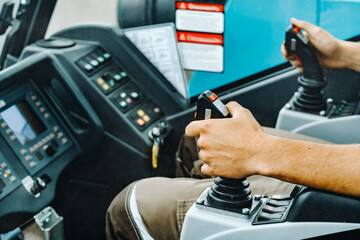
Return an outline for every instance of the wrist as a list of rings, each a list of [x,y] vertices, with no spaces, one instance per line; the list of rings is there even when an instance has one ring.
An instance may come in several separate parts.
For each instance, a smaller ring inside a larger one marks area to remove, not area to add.
[[[340,43],[341,54],[340,55],[340,59],[343,64],[343,68],[345,68],[353,70],[360,72],[360,44],[355,42],[345,41],[341,40]]]
[[[274,151],[274,149],[282,149],[281,145],[283,144],[282,138],[280,138],[270,135],[266,134],[266,135],[263,142],[260,147],[261,147],[261,153],[262,153],[260,157],[256,159],[256,163],[254,164],[255,168],[255,174],[260,175],[267,176],[271,177],[277,175],[277,170],[279,166],[279,162],[278,161],[280,156],[278,156],[279,151]]]

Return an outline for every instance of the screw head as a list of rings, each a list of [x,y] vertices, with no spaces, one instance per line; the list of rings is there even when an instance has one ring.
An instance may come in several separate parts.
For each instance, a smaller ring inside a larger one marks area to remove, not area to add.
[[[250,213],[250,209],[248,208],[243,208],[242,210],[242,214],[247,215]]]

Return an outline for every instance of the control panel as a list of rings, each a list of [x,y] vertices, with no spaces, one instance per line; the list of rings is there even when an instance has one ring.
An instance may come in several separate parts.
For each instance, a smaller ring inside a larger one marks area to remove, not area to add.
[[[30,83],[26,83],[21,86],[1,96],[0,116],[0,133],[30,175],[33,175],[43,168],[59,155],[68,149],[72,144],[68,136],[62,129],[43,99],[37,93],[34,87]]]
[[[20,185],[21,185],[21,182],[18,177],[13,168],[11,167],[9,163],[1,153],[0,154],[0,200],[6,196],[8,194],[15,189]]]
[[[163,112],[161,108],[155,104],[135,82],[128,72],[116,62],[112,55],[99,47],[82,57],[76,61],[77,66],[90,77],[92,82],[101,90],[104,95],[109,97],[113,104],[141,131],[145,130],[150,125],[163,116]]]

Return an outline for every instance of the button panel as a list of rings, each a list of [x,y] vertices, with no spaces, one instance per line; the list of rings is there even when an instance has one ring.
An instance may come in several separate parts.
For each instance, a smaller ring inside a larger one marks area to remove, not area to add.
[[[100,69],[108,63],[111,59],[111,55],[107,52],[100,48],[96,49],[90,53],[84,56],[76,62],[77,66],[84,72],[89,75],[93,75],[99,69]]]
[[[163,115],[161,109],[153,104],[133,81],[133,80],[126,70],[119,65],[112,56],[99,48],[86,55],[76,62],[79,67],[91,77],[91,82],[95,84],[113,103],[132,123],[142,131],[156,121]],[[137,110],[142,110],[144,113],[137,114]],[[64,139],[62,143],[68,142]]]
[[[95,84],[106,94],[108,94],[109,93],[123,84],[129,82],[130,78],[125,70],[121,69],[118,65],[113,64],[100,75],[95,76],[94,79]]]
[[[58,156],[69,148],[72,144],[70,143],[67,135],[62,129],[58,123],[57,119],[53,116],[45,102],[34,92],[29,91],[33,87],[28,83],[16,89],[17,95],[23,94],[23,99],[14,101],[9,100],[13,95],[12,91],[6,95],[2,96],[2,98],[7,100],[7,105],[4,109],[0,109],[0,113],[7,114],[10,107],[13,112],[19,111],[18,112],[26,115],[14,115],[13,118],[19,119],[23,116],[25,124],[32,132],[30,136],[25,133],[19,132],[18,136],[12,133],[13,129],[17,129],[19,125],[13,125],[5,121],[4,117],[0,118],[0,125],[3,126],[0,130],[0,135],[6,140],[10,147],[28,172],[31,175],[35,174]]]
[[[265,203],[263,207],[259,211],[253,222],[254,225],[263,224],[275,223],[284,222],[292,204],[293,200],[289,195],[274,195],[273,197],[268,199]]]
[[[4,198],[5,196],[16,188],[21,184],[21,182],[16,174],[6,160],[4,156],[0,153],[0,199]]]
[[[114,92],[114,93],[111,97],[114,103],[122,112],[126,112],[131,109],[135,106],[143,99],[143,95],[140,91],[138,87],[136,87],[134,83],[129,83],[123,87]]]
[[[132,112],[131,111],[130,118],[132,121],[138,128],[142,130],[150,125],[160,118],[162,116],[162,112],[159,107],[156,106],[152,103],[148,101],[135,108]]]

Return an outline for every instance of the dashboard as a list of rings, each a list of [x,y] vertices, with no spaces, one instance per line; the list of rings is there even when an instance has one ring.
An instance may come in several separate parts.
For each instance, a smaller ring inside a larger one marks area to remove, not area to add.
[[[99,186],[108,191],[104,194],[105,202],[100,208],[104,211],[113,197],[129,183],[142,177],[158,175],[173,175],[173,161],[162,162],[158,168],[152,168],[150,156],[153,142],[148,133],[155,127],[160,129],[165,139],[173,127],[167,121],[167,116],[189,108],[188,103],[155,68],[124,36],[119,29],[109,27],[85,26],[71,29],[58,33],[53,39],[40,41],[27,47],[22,53],[20,61],[4,70],[0,78],[0,232],[5,232],[24,222],[30,217],[48,205],[67,204],[60,196],[85,196],[89,188],[97,193]],[[71,210],[59,206],[61,214],[66,216]],[[80,187],[74,190],[73,187],[86,182],[87,189]],[[163,150],[162,159],[173,158]],[[79,207],[86,207],[87,203],[79,202]],[[103,219],[104,212],[97,217]]]

